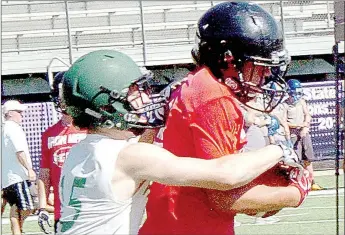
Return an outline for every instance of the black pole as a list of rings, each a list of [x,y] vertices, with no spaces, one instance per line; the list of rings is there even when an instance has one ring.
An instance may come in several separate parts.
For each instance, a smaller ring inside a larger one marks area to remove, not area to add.
[[[339,235],[339,216],[340,212],[339,207],[339,178],[340,156],[342,153],[343,142],[342,129],[340,128],[342,121],[340,115],[340,108],[341,102],[343,98],[342,91],[341,76],[339,58],[338,43],[337,41],[333,48],[334,62],[336,70],[336,80],[335,84],[336,92],[336,133],[335,137],[336,139],[336,147],[335,166],[336,188],[336,234]]]

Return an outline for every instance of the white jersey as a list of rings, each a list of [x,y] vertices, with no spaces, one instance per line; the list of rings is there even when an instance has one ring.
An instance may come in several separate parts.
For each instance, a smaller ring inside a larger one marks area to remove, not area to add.
[[[17,123],[13,121],[4,121],[2,128],[2,148],[1,152],[2,162],[2,189],[7,187],[11,185],[28,179],[28,172],[24,166],[20,163],[16,154],[18,152],[22,151],[25,153],[27,162],[31,167],[32,164],[27,141],[26,136],[21,126]]]
[[[88,135],[88,136],[78,144],[71,148],[69,155],[63,167],[60,182],[61,216],[57,234],[92,234],[96,235],[111,234],[137,234],[141,224],[147,200],[147,195],[145,195],[149,182],[145,182],[137,191],[133,197],[127,200],[118,200],[112,191],[112,179],[118,154],[129,142],[122,140],[115,140],[99,135]]]

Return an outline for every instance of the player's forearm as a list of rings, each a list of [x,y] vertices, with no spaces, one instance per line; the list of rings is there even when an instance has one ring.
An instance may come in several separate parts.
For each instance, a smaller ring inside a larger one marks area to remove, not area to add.
[[[24,152],[25,151],[21,151],[16,153],[17,158],[21,165],[23,165],[27,170],[31,170],[32,169],[32,165],[28,163],[26,155]]]
[[[301,196],[299,190],[295,187],[291,186],[285,187],[270,187],[263,185],[259,185],[254,187],[249,190],[241,197],[232,204],[230,210],[237,213],[254,214],[259,212],[263,212],[279,210],[286,207],[297,207],[299,204]]]
[[[288,122],[281,122],[282,125],[284,129],[286,139],[289,140],[291,139],[290,129],[288,124],[286,123]]]
[[[236,188],[244,185],[248,183],[257,177],[264,172],[271,168],[279,162],[282,158],[283,153],[281,147],[274,145],[270,145],[261,149],[253,151],[238,154],[234,155],[230,155],[217,159],[225,171],[231,173],[229,176],[228,189]]]

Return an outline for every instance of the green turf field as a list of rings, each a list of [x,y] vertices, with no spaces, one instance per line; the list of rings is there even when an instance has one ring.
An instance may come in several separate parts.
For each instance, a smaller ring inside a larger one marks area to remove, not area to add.
[[[257,225],[254,218],[244,215],[240,215],[236,216],[236,220],[242,224],[235,229],[237,235],[255,234],[259,235],[276,234],[280,234],[309,235],[313,234],[324,235],[331,235],[336,234],[336,202],[333,190],[326,190],[331,194],[325,195],[310,195],[300,208],[285,208],[276,215],[280,220],[279,222],[269,225]],[[340,234],[344,234],[344,194],[343,190],[340,199]]]
[[[240,215],[236,216],[236,220],[242,224],[240,226],[235,228],[236,232],[236,235],[271,235],[275,234],[290,235],[290,234],[297,235],[336,235],[336,203],[335,190],[333,189],[335,185],[335,177],[332,175],[328,176],[319,176],[315,177],[317,182],[321,185],[330,189],[311,193],[303,204],[298,208],[288,208],[281,210],[276,216],[281,220],[275,224],[265,225],[257,225],[254,218],[244,215]],[[341,186],[340,193],[339,202],[340,218],[340,235],[345,234],[344,227],[344,174],[339,177]],[[42,234],[37,224],[37,217],[31,215],[24,225],[24,232],[27,234]],[[8,207],[7,207],[2,220],[2,234],[11,234],[10,226],[8,222]]]

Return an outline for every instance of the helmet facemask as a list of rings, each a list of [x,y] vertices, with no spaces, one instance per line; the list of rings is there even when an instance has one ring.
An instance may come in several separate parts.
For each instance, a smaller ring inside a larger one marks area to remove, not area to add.
[[[52,86],[51,98],[54,105],[56,111],[62,114],[66,114],[66,105],[64,101],[63,100],[63,88],[62,90],[63,76],[64,72],[59,72],[54,78],[54,80]]]
[[[270,113],[280,102],[273,102],[273,100],[283,100],[286,93],[286,83],[284,79],[287,70],[287,66],[290,62],[292,60],[285,49],[278,52],[274,51],[268,55],[264,56],[254,56],[242,55],[231,43],[226,40],[222,40],[219,42],[207,42],[200,39],[199,33],[197,30],[195,45],[192,51],[192,56],[198,65],[204,65],[208,66],[214,75],[222,80],[234,93],[240,102],[249,107],[258,111]],[[255,98],[258,94],[263,94],[265,104],[263,109],[258,110],[258,109],[246,104]],[[273,82],[283,89],[279,92],[274,92],[266,85]],[[226,70],[231,69],[232,65],[237,71],[236,76],[227,77]],[[247,64],[251,64],[250,68]]]
[[[286,66],[290,61],[290,57],[288,56],[286,51],[283,51],[279,57],[277,53],[272,53],[270,59],[257,57],[246,57],[237,61],[235,65],[238,71],[238,77],[234,77],[231,79],[237,83],[237,88],[234,92],[239,100],[242,103],[250,108],[267,113],[271,112],[274,108],[286,98],[287,86],[284,78],[286,71]],[[263,94],[263,109],[259,109],[248,104],[247,103],[256,97],[259,94]],[[274,89],[270,86],[275,83],[276,89]],[[245,63],[251,63],[251,66],[246,66]]]
[[[291,79],[287,82],[288,86],[288,92],[290,97],[289,102],[293,104],[297,102],[304,96],[303,89],[299,80],[293,79]]]
[[[131,127],[140,128],[156,128],[164,126],[166,117],[165,117],[168,98],[169,98],[171,93],[166,90],[157,93],[155,88],[151,81],[153,80],[153,76],[151,73],[143,76],[132,83],[129,87],[127,95],[126,100],[130,108],[129,112],[124,117]]]
[[[303,90],[302,88],[297,88],[293,91],[288,92],[291,94],[289,94],[292,99],[293,103],[295,103],[299,101],[303,96],[304,95]]]
[[[62,114],[66,114],[66,106],[63,100],[63,93],[62,84],[59,84],[58,87],[58,91],[53,93],[52,98],[54,105],[56,111]]]
[[[96,110],[86,109],[85,112],[94,117],[98,118],[101,126],[111,128],[115,126],[120,129],[141,128],[158,128],[164,126],[165,122],[165,107],[170,94],[160,93],[155,93],[152,83],[153,78],[152,73],[148,73],[135,80],[126,88],[121,91],[113,91],[101,86],[99,91],[93,98],[94,101],[99,95],[104,94],[108,95],[108,104],[101,107],[98,113],[94,111]],[[125,110],[125,112],[118,112],[116,108],[118,103],[122,103]]]

